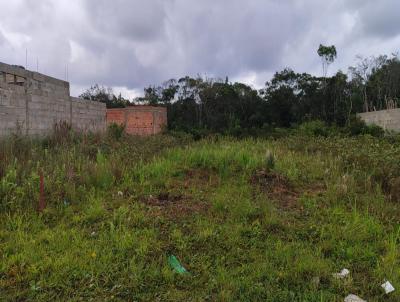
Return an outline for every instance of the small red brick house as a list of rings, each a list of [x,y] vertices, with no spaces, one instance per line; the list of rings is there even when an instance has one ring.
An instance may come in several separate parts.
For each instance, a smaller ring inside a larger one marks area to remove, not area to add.
[[[140,105],[123,108],[119,108],[107,109],[106,117],[107,125],[114,123],[121,125],[125,125],[125,130],[127,134],[147,136],[148,135],[152,135],[160,133],[167,125],[167,109],[163,107],[148,106]]]

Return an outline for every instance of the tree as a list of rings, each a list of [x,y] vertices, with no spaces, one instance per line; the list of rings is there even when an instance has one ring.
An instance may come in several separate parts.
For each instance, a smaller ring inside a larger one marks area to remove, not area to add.
[[[366,84],[366,88],[369,99],[369,106],[375,110],[392,109],[397,107],[400,103],[400,62],[396,54],[389,58],[385,56],[380,56],[375,59],[376,61]]]
[[[336,48],[334,45],[330,46],[325,46],[321,44],[320,45],[317,52],[320,57],[322,61],[323,75],[323,76],[325,79],[327,75],[327,71],[330,64],[333,63],[337,56],[337,53]]]
[[[328,68],[331,63],[333,63],[337,55],[336,47],[333,45],[329,46],[325,46],[321,44],[320,45],[317,52],[320,57],[322,61],[322,65],[324,84],[323,91],[325,95],[326,89],[326,80]],[[325,120],[326,118],[326,113],[327,115],[325,104],[325,102],[323,102],[323,112]],[[325,101],[326,97],[324,97]]]
[[[120,93],[118,97],[114,95],[112,88],[107,88],[103,86],[99,86],[98,84],[94,84],[96,85],[92,86],[81,94],[79,97],[86,100],[96,101],[100,102],[105,103],[107,108],[122,108],[127,106],[131,103],[126,99],[121,96],[121,94]]]
[[[361,56],[357,56],[358,62],[356,66],[349,67],[350,74],[351,74],[353,79],[353,83],[356,83],[355,88],[361,93],[363,102],[363,111],[368,112],[368,111],[376,109],[374,105],[374,101],[371,97],[371,101],[369,95],[372,89],[368,89],[368,85],[373,86],[371,82],[371,77],[375,74],[379,73],[380,70],[382,70],[383,66],[387,65],[387,56],[381,56],[375,57],[373,56],[365,58]],[[379,76],[375,80],[375,85],[377,84]],[[379,83],[377,88],[382,88]],[[388,82],[388,78],[384,81]]]
[[[319,120],[340,126],[349,125],[353,114],[358,112],[400,107],[400,61],[397,55],[360,58],[356,67],[350,67],[348,75],[340,71],[327,78],[327,68],[337,57],[336,47],[320,45],[318,51],[323,64],[324,77],[318,77],[305,73],[298,73],[288,68],[276,73],[270,81],[266,82],[264,89],[258,91],[243,83],[230,83],[229,78],[219,79],[186,76],[178,79],[171,79],[158,86],[149,86],[144,89],[144,97],[136,98],[137,103],[166,106],[168,110],[168,125],[170,129],[187,131],[197,135],[201,133],[221,133],[237,135],[255,133],[259,133],[257,129],[272,126],[287,127],[311,120]],[[111,89],[94,85],[82,94],[82,98],[106,103],[108,108],[123,107],[130,104],[120,94],[117,98]]]

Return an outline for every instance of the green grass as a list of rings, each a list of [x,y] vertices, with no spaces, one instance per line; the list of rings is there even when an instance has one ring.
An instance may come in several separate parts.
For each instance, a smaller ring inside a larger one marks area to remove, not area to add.
[[[386,297],[379,285],[387,278],[396,288],[400,288],[400,223],[399,196],[393,196],[390,184],[400,175],[400,146],[394,142],[369,137],[349,138],[316,138],[297,135],[277,140],[215,138],[196,142],[165,135],[148,138],[79,137],[68,140],[27,141],[15,137],[0,143],[0,301],[340,301],[351,292],[369,301],[398,301],[400,297],[398,290]],[[47,207],[40,215],[35,210],[39,197],[39,173],[42,169],[45,177],[45,195]],[[190,274],[179,275],[169,265],[168,258],[174,254]],[[350,277],[340,281],[331,276],[345,267],[351,271]],[[270,175],[276,175],[275,182],[262,182]]]

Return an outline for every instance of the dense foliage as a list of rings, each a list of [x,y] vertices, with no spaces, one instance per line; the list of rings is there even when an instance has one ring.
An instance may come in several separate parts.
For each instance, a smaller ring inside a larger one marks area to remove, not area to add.
[[[316,119],[340,126],[349,125],[355,113],[366,111],[394,108],[400,105],[400,60],[396,57],[389,58],[382,56],[378,58],[362,59],[357,67],[351,67],[349,76],[340,71],[330,77],[316,77],[306,73],[297,73],[290,69],[277,72],[271,80],[267,82],[264,88],[258,91],[245,84],[213,79],[193,78],[187,77],[176,80],[170,80],[158,87],[146,87],[143,100],[147,100],[149,104],[167,106],[169,110],[169,126],[174,129],[207,129],[212,131],[233,133],[237,129],[242,129],[269,127],[288,127],[307,121]]]
[[[243,83],[233,83],[228,80],[186,76],[177,80],[171,79],[158,86],[150,86],[144,89],[144,97],[136,98],[132,103],[120,96],[115,96],[112,90],[95,85],[82,94],[82,98],[104,102],[108,108],[131,106],[137,103],[168,107],[168,121],[170,129],[201,133],[224,133],[233,134],[277,127],[288,127],[312,120],[320,120],[332,125],[351,126],[355,113],[376,110],[396,108],[400,105],[400,61],[397,55],[365,58],[359,57],[356,66],[350,67],[347,74],[339,71],[331,77],[327,77],[327,69],[337,56],[336,46],[320,46],[317,52],[322,61],[323,76],[319,77],[306,73],[298,73],[288,68],[276,73],[271,80],[267,81],[263,89],[257,90]]]
[[[113,90],[110,88],[106,88],[97,84],[94,85],[81,94],[79,97],[88,100],[102,102],[106,104],[107,108],[121,108],[125,107],[129,104],[129,100],[123,98],[120,93],[118,96],[114,95]]]

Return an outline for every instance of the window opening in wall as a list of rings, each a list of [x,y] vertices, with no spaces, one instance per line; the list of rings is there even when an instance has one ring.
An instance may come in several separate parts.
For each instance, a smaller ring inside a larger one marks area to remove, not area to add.
[[[24,77],[21,77],[13,74],[9,74],[4,72],[2,72],[2,75],[3,81],[7,83],[8,84],[16,85],[21,86],[23,86],[26,80]]]

